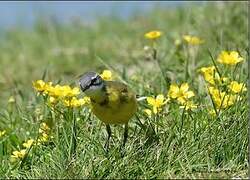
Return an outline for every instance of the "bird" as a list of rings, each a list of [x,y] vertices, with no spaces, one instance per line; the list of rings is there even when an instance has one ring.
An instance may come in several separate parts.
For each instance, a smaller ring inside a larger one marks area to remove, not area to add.
[[[112,81],[104,80],[97,72],[89,71],[80,76],[79,84],[81,91],[85,93],[85,95],[89,97],[91,101],[92,111],[96,117],[100,120],[105,123],[108,136],[107,140],[104,147],[107,152],[109,148],[109,143],[112,133],[110,125],[115,124],[121,124],[125,126],[123,137],[123,141],[122,146],[124,147],[126,143],[128,136],[128,123],[129,121],[137,111],[137,103],[136,94],[125,84],[121,82],[117,81]]]

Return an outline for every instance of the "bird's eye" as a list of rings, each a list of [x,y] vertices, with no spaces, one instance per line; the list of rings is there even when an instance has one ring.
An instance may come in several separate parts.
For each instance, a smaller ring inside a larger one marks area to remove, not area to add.
[[[97,78],[95,77],[91,79],[91,84],[94,84],[96,82]]]
[[[91,79],[91,85],[97,86],[101,84],[103,82],[101,80],[98,76]]]

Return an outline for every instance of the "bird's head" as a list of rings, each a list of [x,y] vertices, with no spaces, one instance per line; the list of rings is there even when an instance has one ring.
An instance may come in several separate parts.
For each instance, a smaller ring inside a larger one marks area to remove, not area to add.
[[[94,72],[88,72],[84,74],[80,77],[79,83],[81,90],[88,96],[92,97],[100,95],[103,89],[104,85],[104,81],[101,77],[101,76]]]

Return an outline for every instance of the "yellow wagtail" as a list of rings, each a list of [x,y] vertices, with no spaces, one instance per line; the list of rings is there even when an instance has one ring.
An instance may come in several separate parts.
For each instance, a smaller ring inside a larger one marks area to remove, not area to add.
[[[134,115],[137,109],[137,105],[136,96],[128,86],[120,82],[114,81],[106,81],[101,78],[101,76],[94,72],[88,72],[80,77],[79,84],[81,89],[86,95],[90,97],[92,106],[92,111],[99,119],[105,123],[108,135],[107,141],[105,145],[105,149],[107,150],[109,146],[109,142],[111,135],[111,129],[109,124],[125,124],[125,129],[124,134],[123,145],[124,147],[127,140],[128,134],[128,122],[130,118]]]

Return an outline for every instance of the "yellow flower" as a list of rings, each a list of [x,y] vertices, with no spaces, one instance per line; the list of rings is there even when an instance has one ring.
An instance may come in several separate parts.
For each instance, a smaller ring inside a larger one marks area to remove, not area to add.
[[[23,149],[19,151],[13,151],[11,157],[17,159],[23,159],[26,153],[26,149]]]
[[[80,105],[85,103],[83,99],[80,100],[80,102],[77,98],[73,97],[71,101],[71,106],[76,107],[80,106]]]
[[[78,99],[74,97],[71,99],[70,106],[73,107],[78,107],[84,104],[85,104],[85,103],[84,99],[79,99],[78,101]]]
[[[184,35],[183,38],[188,44],[193,45],[198,45],[204,43],[204,40],[200,39],[199,37],[187,35]]]
[[[70,107],[71,105],[70,99],[67,99],[63,101],[63,102],[66,107]]]
[[[209,67],[203,67],[199,69],[199,72],[201,72],[203,76],[206,81],[213,85],[215,84],[214,77],[219,75],[217,74],[219,73],[215,73],[216,69],[215,70],[215,66],[211,66]]]
[[[72,97],[80,94],[80,89],[77,87],[75,87],[69,90],[67,95],[68,97]]]
[[[152,114],[152,111],[149,109],[144,109],[143,112],[147,114],[147,116],[151,118]]]
[[[199,69],[199,72],[201,72],[205,80],[206,81],[212,85],[213,85],[217,84],[215,83],[222,84],[228,80],[228,78],[224,77],[220,77],[217,71],[216,70],[215,66],[210,66],[208,67],[203,67]]]
[[[79,106],[85,105],[86,103],[85,99],[83,98],[79,99],[78,100]]]
[[[228,81],[230,79],[226,77],[222,77],[219,79],[218,80],[220,84]]]
[[[90,98],[86,96],[84,98],[83,96],[83,101],[84,99],[85,104],[89,105],[91,102]]]
[[[213,101],[214,102],[217,109],[221,108],[224,109],[232,105],[233,105],[236,100],[237,96],[231,94],[227,94],[214,87],[209,87],[208,90],[209,88],[209,93],[211,94]]]
[[[51,104],[55,104],[57,101],[57,99],[55,97],[51,96],[49,97],[49,101]]]
[[[65,86],[58,86],[58,87],[57,91],[58,89],[57,93],[58,91],[58,96],[65,97],[67,97],[71,92],[71,87],[67,85],[63,85]]]
[[[49,138],[48,134],[46,133],[42,133],[42,135],[39,139],[38,141],[45,142],[47,142]]]
[[[8,103],[14,103],[15,102],[15,98],[12,96],[10,96],[8,100]]]
[[[226,94],[224,93],[226,92],[222,92],[218,89],[214,87],[208,87],[209,92],[211,95],[214,102],[216,106],[216,108],[220,108],[222,101],[222,100]]]
[[[89,97],[85,97],[80,99],[78,99],[75,97],[71,98],[73,99],[66,99],[63,101],[65,106],[68,107],[77,107],[82,106],[86,104],[86,105],[90,104],[90,99]]]
[[[33,83],[33,87],[39,92],[41,92],[45,90],[46,84],[43,80],[38,80],[35,82],[31,82]]]
[[[159,38],[162,34],[162,32],[160,31],[151,31],[149,32],[144,35],[146,37],[144,38],[150,39],[154,39],[152,40]]]
[[[49,102],[52,103],[56,103],[57,98],[73,97],[79,95],[80,93],[80,89],[77,87],[72,88],[68,85],[61,86],[61,85],[52,86],[52,82],[49,82],[47,83],[42,80],[37,80],[39,81],[33,82],[33,87],[39,92],[43,92],[43,94],[48,94],[50,97]]]
[[[243,58],[239,56],[239,53],[235,51],[222,51],[219,55],[217,59],[218,62],[222,64],[231,65],[235,65],[240,62],[243,61]]]
[[[101,73],[103,74],[100,74],[101,78],[104,80],[108,81],[112,80],[112,72],[109,70],[105,70]]]
[[[38,141],[35,143],[38,145],[42,143],[40,142],[47,142],[49,138],[49,134],[48,136],[49,131],[51,128],[45,123],[41,123],[39,130],[39,134]]]
[[[186,102],[181,106],[179,107],[183,109],[185,108],[185,110],[189,110],[196,109],[197,108],[197,104],[196,106],[192,101],[188,101]]]
[[[49,139],[49,135],[46,133],[44,132],[39,136],[37,144],[39,145],[44,142],[47,142]]]
[[[216,116],[216,113],[214,109],[210,109],[212,110],[209,110],[209,114],[214,117]]]
[[[54,94],[60,97],[66,97],[68,93],[71,89],[70,87],[65,85],[65,86],[56,85],[54,93],[56,93]]]
[[[153,107],[153,111],[155,115],[156,114],[161,111],[161,107],[165,104],[166,104],[168,100],[165,100],[164,95],[160,94],[155,98],[151,97],[147,97],[147,100],[148,104],[152,106]]]
[[[27,142],[23,143],[23,146],[26,148],[30,148],[34,142],[34,139],[29,139]]]
[[[168,94],[169,97],[175,99],[176,99],[182,104],[183,104],[190,98],[194,96],[194,92],[192,91],[188,91],[189,87],[188,83],[183,83],[179,88],[179,86],[175,84],[171,84],[170,87]]]
[[[52,82],[49,82],[47,83],[42,80],[38,80],[34,82],[32,82],[32,83],[35,90],[39,92],[43,92],[43,94],[48,94],[49,89],[52,88]]]
[[[235,93],[239,93],[245,91],[247,91],[247,88],[246,88],[244,83],[239,83],[236,81],[232,81],[228,87],[231,91]]]
[[[57,97],[72,97],[77,95],[80,94],[80,89],[77,87],[71,88],[70,86],[66,85],[62,86],[58,85],[54,86],[50,86],[46,88],[46,90],[50,96],[52,96],[56,98]]]
[[[41,123],[39,130],[39,133],[43,133],[46,132],[50,130],[50,127],[45,123]]]
[[[47,82],[49,83],[45,83],[44,92],[42,93],[47,94],[48,94],[50,89],[53,88],[52,83],[53,82]]]
[[[0,131],[0,137],[4,136],[6,133],[6,131],[4,130],[2,131]]]

